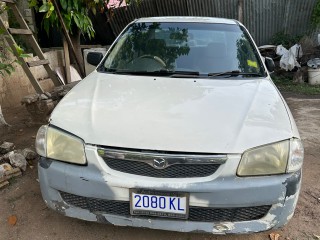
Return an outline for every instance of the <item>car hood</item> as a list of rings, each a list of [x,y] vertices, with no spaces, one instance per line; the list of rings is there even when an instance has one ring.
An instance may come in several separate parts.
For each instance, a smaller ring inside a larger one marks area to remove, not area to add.
[[[83,139],[85,143],[115,147],[182,152],[223,153],[241,153],[246,150],[257,146],[279,141],[293,137],[290,115],[282,98],[271,81],[267,79],[225,79],[175,78],[119,75],[94,72],[82,81],[65,96],[52,113],[50,123]]]

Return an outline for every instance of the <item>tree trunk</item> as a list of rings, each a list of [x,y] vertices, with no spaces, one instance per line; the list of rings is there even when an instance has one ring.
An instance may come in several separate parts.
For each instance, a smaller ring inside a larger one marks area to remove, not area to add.
[[[70,35],[71,40],[73,45],[78,59],[79,59],[80,63],[81,66],[77,66],[81,68],[84,73],[84,64],[83,57],[80,44],[80,40],[81,32],[77,29],[75,30],[74,30],[72,35]],[[72,56],[72,53],[70,53],[70,56]],[[74,62],[77,62],[74,60],[73,58]],[[80,70],[79,73],[81,72]]]

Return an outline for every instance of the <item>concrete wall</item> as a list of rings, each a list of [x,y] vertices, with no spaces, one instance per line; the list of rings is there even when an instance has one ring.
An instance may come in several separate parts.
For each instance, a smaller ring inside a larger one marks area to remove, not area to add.
[[[29,1],[25,0],[21,1],[17,1],[17,5],[22,15],[32,31],[35,32],[36,32],[35,21],[34,11],[33,10],[29,8]]]
[[[19,64],[14,64],[16,71],[9,76],[7,75],[4,77],[0,76],[0,103],[2,107],[12,107],[19,106],[22,98],[23,97],[30,94],[35,93],[35,91],[32,86],[29,80],[24,72],[22,68]],[[48,76],[43,66],[32,67],[31,70],[35,77],[39,82],[45,91],[51,91],[54,86],[51,80]],[[63,55],[63,50],[56,50],[54,51],[46,52],[45,55],[50,62],[50,66],[54,69],[59,66],[64,66]],[[37,60],[37,56],[32,58],[28,58],[27,61]],[[7,59],[15,59],[10,53]]]

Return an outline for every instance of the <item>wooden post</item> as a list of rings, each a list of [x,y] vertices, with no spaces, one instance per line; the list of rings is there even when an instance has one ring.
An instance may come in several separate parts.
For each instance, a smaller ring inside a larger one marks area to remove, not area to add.
[[[244,4],[244,0],[238,0],[238,18],[239,22],[243,23],[244,14],[243,10]]]
[[[71,79],[70,66],[70,60],[68,44],[64,36],[63,38],[63,47],[64,51],[65,67],[65,78],[66,76],[65,82],[66,80],[65,84],[71,83]]]
[[[68,44],[71,49],[71,53],[73,54],[77,64],[79,68],[81,77],[84,78],[85,76],[84,69],[83,71],[83,66],[81,66],[81,62],[78,58],[73,44],[69,35],[65,24],[62,17],[61,13],[59,9],[59,7],[56,1],[57,0],[52,0],[53,3],[58,16],[59,21],[61,25],[63,32]]]

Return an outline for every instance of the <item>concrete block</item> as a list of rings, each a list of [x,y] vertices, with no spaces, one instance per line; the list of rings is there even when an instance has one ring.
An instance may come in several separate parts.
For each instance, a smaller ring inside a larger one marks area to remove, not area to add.
[[[29,17],[32,18],[32,10],[30,9],[24,9],[24,15],[25,17]]]
[[[5,154],[13,150],[14,150],[15,146],[13,143],[7,142],[3,142],[0,146],[0,154]]]

